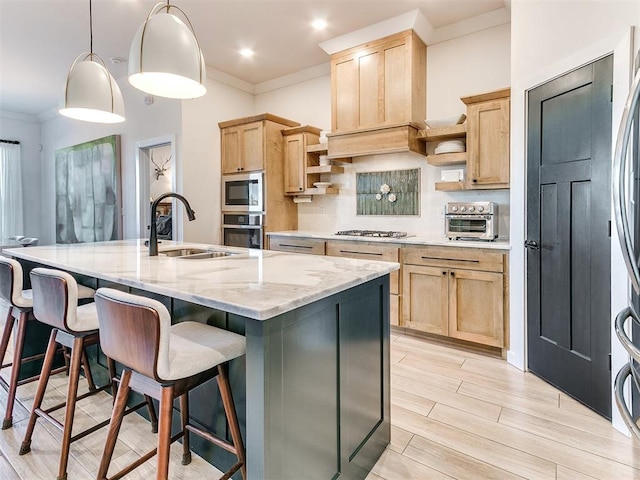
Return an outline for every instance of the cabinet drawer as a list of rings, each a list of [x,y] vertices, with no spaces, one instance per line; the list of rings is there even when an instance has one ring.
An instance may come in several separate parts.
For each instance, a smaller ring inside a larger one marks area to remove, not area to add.
[[[400,261],[400,247],[396,245],[364,244],[357,242],[351,242],[329,241],[326,245],[326,255],[331,256],[353,258],[370,260],[396,262]],[[399,271],[395,271],[390,274],[390,290],[391,294],[399,294],[400,290],[400,276]]]
[[[504,254],[493,250],[472,248],[444,247],[423,247],[405,247],[402,251],[403,264],[419,265],[485,271],[502,273],[504,270]]]
[[[325,241],[323,240],[306,238],[282,237],[277,237],[271,236],[269,242],[269,249],[271,250],[318,255],[325,255]]]

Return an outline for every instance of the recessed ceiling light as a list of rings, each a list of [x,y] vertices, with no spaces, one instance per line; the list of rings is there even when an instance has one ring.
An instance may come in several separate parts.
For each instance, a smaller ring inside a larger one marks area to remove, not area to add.
[[[245,49],[240,50],[240,54],[244,57],[248,58],[253,56],[254,55],[254,51],[253,50],[248,48],[243,48]]]
[[[314,29],[319,30],[324,30],[327,26],[328,25],[325,19],[315,19],[311,24]]]

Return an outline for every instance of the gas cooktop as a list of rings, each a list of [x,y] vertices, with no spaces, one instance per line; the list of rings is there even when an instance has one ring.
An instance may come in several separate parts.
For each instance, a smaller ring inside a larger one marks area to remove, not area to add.
[[[406,237],[407,233],[406,232],[390,231],[361,230],[360,230],[345,230],[336,232],[336,235],[352,236],[373,237],[399,238]]]

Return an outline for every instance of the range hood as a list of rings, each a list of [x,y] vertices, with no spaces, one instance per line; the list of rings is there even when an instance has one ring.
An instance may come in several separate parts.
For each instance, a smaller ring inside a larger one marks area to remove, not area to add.
[[[405,122],[396,124],[378,126],[342,132],[331,133],[327,134],[328,142],[328,158],[334,158],[355,157],[369,155],[410,152],[414,152],[424,155],[426,154],[426,143],[418,139],[420,131],[424,126],[414,122]]]

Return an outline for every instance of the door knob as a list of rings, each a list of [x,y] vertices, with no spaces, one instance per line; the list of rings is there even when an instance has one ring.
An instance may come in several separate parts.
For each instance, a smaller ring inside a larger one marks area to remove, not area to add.
[[[531,240],[528,240],[524,242],[524,246],[529,249],[534,250],[540,250],[540,248],[539,244],[535,241]]]

